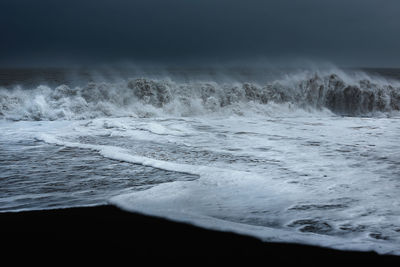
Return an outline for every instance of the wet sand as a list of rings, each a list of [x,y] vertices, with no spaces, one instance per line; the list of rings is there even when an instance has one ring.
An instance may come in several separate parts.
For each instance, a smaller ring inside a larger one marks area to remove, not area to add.
[[[2,248],[3,259],[10,257],[16,263],[20,261],[32,263],[37,262],[51,262],[55,259],[54,263],[58,264],[66,262],[85,261],[93,263],[121,262],[136,265],[140,262],[181,263],[190,265],[196,263],[255,263],[265,265],[275,262],[274,266],[283,263],[314,265],[323,265],[335,263],[372,263],[387,264],[400,263],[400,256],[379,255],[373,252],[350,252],[297,244],[267,243],[251,237],[231,233],[203,229],[191,225],[124,211],[112,206],[105,206],[59,209],[53,210],[0,213]]]

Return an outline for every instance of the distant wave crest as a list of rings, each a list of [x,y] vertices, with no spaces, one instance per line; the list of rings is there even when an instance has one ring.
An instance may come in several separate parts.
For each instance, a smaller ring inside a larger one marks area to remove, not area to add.
[[[307,72],[291,75],[263,84],[249,82],[245,83],[239,82],[220,83],[212,81],[179,82],[168,79],[159,79],[137,78],[111,83],[90,83],[72,88],[66,85],[51,88],[47,86],[39,86],[33,89],[11,88],[0,88],[0,118],[15,120],[71,120],[104,117],[132,116],[139,117],[166,115],[183,116],[203,115],[213,113],[245,114],[254,109],[256,113],[262,111],[264,107],[270,111],[271,106],[288,105],[293,109],[300,109],[308,111],[328,110],[336,114],[353,116],[366,115],[373,115],[379,113],[389,113],[400,110],[400,85],[396,82],[371,77],[366,74],[353,77],[340,71],[323,73],[319,72]]]

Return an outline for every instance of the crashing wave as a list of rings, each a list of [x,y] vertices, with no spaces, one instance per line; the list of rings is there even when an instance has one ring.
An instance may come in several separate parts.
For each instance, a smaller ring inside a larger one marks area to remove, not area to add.
[[[255,83],[241,83],[237,82],[225,83],[198,81],[190,82],[177,82],[169,80],[138,78],[116,83],[89,83],[85,86],[72,88],[66,85],[61,85],[55,88],[40,86],[31,90],[19,88],[7,89],[0,89],[0,118],[15,120],[32,120],[85,119],[98,117],[119,116],[133,116],[137,117],[154,116],[161,114],[184,116],[223,112],[229,112],[239,114],[253,105],[264,106],[280,104],[289,104],[293,107],[306,110],[322,110],[327,109],[336,114],[353,116],[364,115],[372,115],[378,112],[391,112],[400,110],[400,85],[396,82],[384,81],[372,78],[365,75],[358,79],[352,78],[342,73],[306,73],[301,75],[294,75],[262,85]]]

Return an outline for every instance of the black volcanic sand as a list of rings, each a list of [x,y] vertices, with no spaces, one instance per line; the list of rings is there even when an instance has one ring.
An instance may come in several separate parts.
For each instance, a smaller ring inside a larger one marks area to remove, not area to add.
[[[54,210],[0,213],[2,253],[2,259],[11,258],[13,263],[21,261],[32,263],[49,262],[58,265],[68,262],[80,263],[84,262],[93,263],[120,263],[143,266],[150,262],[171,263],[182,263],[189,265],[197,263],[239,263],[244,264],[253,263],[276,266],[282,263],[288,263],[314,265],[323,265],[334,263],[400,263],[400,257],[387,255],[383,256],[372,252],[357,252],[341,251],[305,245],[277,243],[266,243],[254,238],[231,233],[208,230],[182,223],[178,223],[163,219],[123,211],[113,206],[89,207],[61,209]]]

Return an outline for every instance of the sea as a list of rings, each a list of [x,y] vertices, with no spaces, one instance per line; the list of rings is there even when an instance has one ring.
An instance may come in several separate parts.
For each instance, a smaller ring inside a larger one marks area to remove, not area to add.
[[[184,67],[103,67],[94,68],[30,68],[0,69],[0,212],[15,212],[111,204],[126,210],[188,223],[210,229],[235,232],[256,237],[267,242],[275,242],[309,244],[344,250],[373,251],[383,254],[400,254],[400,69],[350,69],[331,66],[286,68]]]

